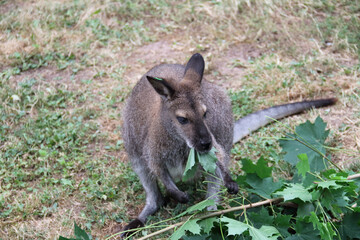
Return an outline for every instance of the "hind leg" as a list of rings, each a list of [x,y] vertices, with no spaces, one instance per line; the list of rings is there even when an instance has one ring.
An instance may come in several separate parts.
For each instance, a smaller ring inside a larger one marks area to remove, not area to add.
[[[133,229],[140,227],[143,227],[146,221],[147,217],[153,214],[164,204],[164,200],[160,190],[157,183],[156,178],[151,174],[149,170],[142,167],[134,167],[134,171],[136,172],[139,177],[144,189],[146,193],[146,203],[143,209],[137,218],[133,220],[127,225],[125,227],[122,231]],[[123,236],[129,235],[132,232],[127,232],[122,235]]]
[[[219,178],[219,174],[220,176],[221,174],[218,168],[216,170],[216,176],[210,175],[209,174],[206,178],[207,184],[207,191],[206,198],[209,199],[213,199],[215,203],[215,205],[207,207],[208,212],[209,211],[212,211],[217,210],[217,206],[216,206],[220,201],[220,196],[221,182],[221,178]]]

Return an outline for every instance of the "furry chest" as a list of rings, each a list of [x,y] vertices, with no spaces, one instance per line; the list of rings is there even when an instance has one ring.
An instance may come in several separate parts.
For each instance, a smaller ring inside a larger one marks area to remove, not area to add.
[[[168,169],[169,173],[175,182],[177,182],[181,181],[185,168],[184,164],[180,164],[176,166],[175,166],[171,164],[166,164]]]
[[[189,152],[187,149],[184,149],[178,148],[177,151],[173,151],[172,154],[168,154],[167,157],[166,161],[164,161],[167,169],[173,180],[177,182],[181,181],[185,168]]]

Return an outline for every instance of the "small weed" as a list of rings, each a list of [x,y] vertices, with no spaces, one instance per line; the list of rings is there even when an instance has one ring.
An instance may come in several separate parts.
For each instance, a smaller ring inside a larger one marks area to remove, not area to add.
[[[359,1],[349,1],[344,3],[340,11],[337,5],[330,2],[326,4],[327,6],[326,10],[327,14],[325,20],[319,23],[319,27],[323,34],[322,37],[323,42],[331,46],[335,44],[334,48],[338,50],[351,48],[357,50],[358,55],[360,56],[360,20],[355,16],[359,9]]]

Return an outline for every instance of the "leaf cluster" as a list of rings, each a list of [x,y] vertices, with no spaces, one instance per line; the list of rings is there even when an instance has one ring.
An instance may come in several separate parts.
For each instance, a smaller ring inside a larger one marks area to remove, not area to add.
[[[359,239],[360,233],[360,203],[359,199],[360,181],[349,177],[351,172],[339,171],[328,167],[329,158],[326,154],[325,141],[329,131],[325,131],[326,125],[320,117],[313,123],[307,122],[298,126],[293,134],[289,134],[280,141],[284,154],[284,160],[294,167],[294,176],[290,179],[281,179],[275,180],[273,176],[273,167],[269,167],[265,159],[261,158],[255,163],[248,159],[242,159],[242,168],[244,175],[238,177],[236,181],[244,191],[242,196],[232,199],[230,203],[232,208],[205,214],[201,214],[206,208],[215,204],[214,200],[207,199],[192,206],[171,220],[182,218],[187,220],[169,226],[164,230],[176,229],[170,238],[171,240],[226,239],[284,239],[288,240],[301,239]],[[186,177],[194,177],[188,174],[196,171],[198,163],[209,172],[209,163],[201,163],[204,159],[216,166],[216,161],[209,155],[204,157],[192,150],[189,156]],[[75,239],[89,239],[87,234],[75,224]],[[166,220],[144,228],[163,227]],[[275,203],[270,205],[258,204],[263,199],[269,199],[268,203]],[[263,207],[251,207],[261,205]],[[68,238],[59,237],[63,240]]]
[[[329,133],[323,120],[319,116],[314,123],[308,121],[298,126],[293,134],[287,134],[286,138],[279,140],[283,152],[284,160],[294,167],[294,176],[290,179],[275,179],[267,161],[262,157],[255,163],[248,159],[242,159],[242,168],[244,175],[238,177],[237,182],[244,191],[243,196],[233,199],[229,205],[235,207],[241,205],[254,203],[264,199],[281,198],[282,202],[278,204],[223,214],[217,217],[197,218],[193,215],[180,227],[173,233],[171,240],[184,239],[240,239],[289,239],[357,239],[360,235],[360,216],[359,197],[360,181],[347,179],[352,173],[329,168],[329,163],[334,165],[326,152],[325,141]],[[203,208],[196,209],[200,212]],[[196,210],[193,205],[192,210]]]
[[[190,150],[186,166],[184,171],[182,180],[184,181],[184,182],[189,180],[190,179],[194,178],[195,175],[200,164],[204,171],[213,174],[215,173],[216,165],[217,158],[215,154],[216,150],[217,149],[213,148],[206,154],[201,154],[196,151],[196,150],[192,149]]]

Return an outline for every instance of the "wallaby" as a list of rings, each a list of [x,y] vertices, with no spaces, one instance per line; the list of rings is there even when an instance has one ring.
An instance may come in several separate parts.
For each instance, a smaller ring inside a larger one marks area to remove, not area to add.
[[[129,223],[123,230],[128,230],[143,226],[148,216],[156,212],[164,203],[164,198],[158,186],[158,180],[162,182],[169,196],[181,203],[189,202],[188,194],[180,190],[174,183],[182,177],[191,147],[201,154],[209,152],[214,146],[218,152],[218,158],[216,172],[216,177],[207,176],[208,187],[207,196],[219,200],[217,193],[222,183],[227,189],[229,193],[236,194],[239,186],[232,179],[229,173],[228,166],[232,144],[236,142],[253,131],[275,119],[282,118],[315,107],[320,107],[336,103],[336,98],[324,99],[294,103],[272,107],[249,115],[239,120],[234,124],[231,104],[229,98],[223,89],[203,79],[203,75],[205,63],[203,57],[198,53],[193,55],[185,66],[177,64],[164,64],[156,66],[146,73],[135,86],[127,102],[123,116],[123,134],[124,144],[133,168],[139,177],[146,192],[146,202],[145,206],[137,218]]]

